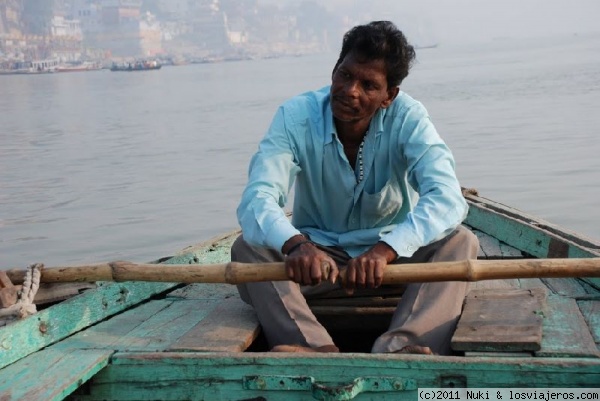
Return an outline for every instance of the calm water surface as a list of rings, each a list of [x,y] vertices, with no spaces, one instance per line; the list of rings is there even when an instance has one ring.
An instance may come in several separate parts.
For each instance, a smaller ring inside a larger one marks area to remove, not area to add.
[[[142,262],[168,255],[184,247],[237,228],[235,209],[246,179],[247,164],[279,103],[292,95],[327,84],[335,54],[296,58],[185,66],[138,73],[95,72],[30,76],[0,76],[0,269],[25,266],[36,261],[51,265],[106,261],[120,259]],[[600,138],[600,37],[573,36],[543,40],[501,41],[478,47],[441,47],[418,52],[418,62],[402,88],[425,104],[440,132],[455,153],[458,174],[463,186],[474,187],[483,195],[596,239],[600,238],[597,207],[600,190]]]

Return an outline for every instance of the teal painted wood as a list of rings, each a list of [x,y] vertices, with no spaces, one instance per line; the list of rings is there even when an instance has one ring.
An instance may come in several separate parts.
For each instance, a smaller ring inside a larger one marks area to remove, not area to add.
[[[565,239],[560,238],[542,230],[535,226],[513,218],[509,217],[475,204],[471,204],[469,210],[465,223],[470,226],[486,233],[511,246],[521,250],[533,256],[540,258],[546,258],[552,256],[551,242],[553,238],[557,241],[560,241],[562,255],[559,257],[572,258],[599,257],[600,253]]]
[[[0,371],[0,383],[4,381],[4,390],[0,385],[0,400],[3,394],[12,396],[12,389],[19,388],[16,399],[39,400],[60,399],[70,393],[108,363],[109,357],[116,351],[161,351],[167,349],[191,328],[204,318],[230,293],[230,289],[223,286],[218,290],[214,288],[203,293],[212,297],[208,299],[199,299],[195,295],[188,299],[183,296],[171,296],[163,300],[153,300],[82,331],[60,342],[26,357]],[[32,380],[31,374],[38,375],[41,368],[52,385],[48,385],[38,380]],[[199,295],[201,288],[197,288],[187,294]],[[48,398],[51,390],[57,393],[56,398]],[[27,394],[27,398],[19,398],[23,394]],[[102,355],[103,359],[98,361],[98,355]],[[45,391],[39,390],[42,383]],[[77,358],[77,363],[72,362],[73,358]],[[57,387],[61,392],[54,391]],[[74,375],[78,371],[80,376]]]
[[[207,288],[205,294],[211,297],[202,299],[193,295],[190,300],[186,297],[169,295],[164,300],[153,300],[98,324],[72,336],[53,346],[59,349],[108,349],[116,351],[162,351],[169,348],[176,341],[217,307],[220,301],[230,294],[230,289],[223,286],[218,290],[207,284],[195,286]],[[199,287],[194,291],[187,292],[192,294],[201,292]],[[180,293],[183,289],[173,292]]]
[[[27,318],[0,329],[0,369],[28,355],[65,338],[72,334],[141,302],[156,294],[163,292],[173,287],[173,284],[157,283],[123,283],[103,285],[57,305],[53,306]]]
[[[238,296],[237,286],[227,284],[207,284],[197,283],[195,284],[190,284],[175,290],[166,295],[166,299],[174,298],[178,299],[195,300],[201,300],[227,298],[235,296]]]
[[[590,328],[591,333],[599,349],[600,349],[600,300],[595,300],[591,301],[589,300],[587,301],[577,301],[578,305],[585,320]]]
[[[472,230],[474,234],[478,237],[480,247],[477,259],[509,259],[522,258],[523,256],[522,252],[501,242],[497,239],[485,233],[478,230]]]
[[[81,330],[146,300],[156,295],[177,287],[176,283],[164,283],[124,282],[122,283],[103,283],[97,288],[39,312],[13,324],[0,328],[0,369],[45,347],[55,343]],[[237,236],[233,235],[210,240],[194,247],[189,247],[187,252],[183,252],[162,263],[166,264],[199,263],[222,263],[230,260],[229,252],[231,244]]]
[[[547,301],[547,310],[544,316],[543,323],[543,335],[541,349],[535,352],[535,356],[546,357],[578,357],[599,358],[600,354],[588,327],[578,306],[576,300],[569,298],[556,295],[549,295]]]
[[[465,221],[468,226],[481,231],[511,246],[538,258],[550,258],[554,257],[567,258],[577,258],[600,257],[600,245],[585,238],[580,239],[576,234],[561,230],[542,221],[515,210],[478,197],[466,197],[469,201],[469,211]],[[593,285],[596,289],[600,289],[600,278],[585,278],[584,280]]]
[[[541,278],[542,282],[554,293],[559,295],[571,297],[583,296],[588,294],[582,285],[581,281],[577,279],[573,278]]]
[[[229,400],[250,399],[261,396],[270,400],[301,400],[312,399],[311,392],[296,390],[245,390],[243,383],[249,378],[270,377],[275,387],[278,381],[271,378],[278,377],[285,383],[290,381],[290,377],[312,377],[316,382],[329,387],[333,387],[351,383],[358,378],[393,378],[397,380],[412,380],[417,387],[436,387],[453,385],[459,387],[600,387],[600,361],[587,359],[546,358],[534,359],[513,358],[455,357],[439,357],[404,355],[388,355],[350,354],[319,356],[276,355],[267,353],[249,354],[224,354],[172,353],[148,354],[115,354],[112,364],[91,380],[90,395],[77,394],[76,400],[149,400],[153,399],[170,400],[195,400],[212,399]],[[415,391],[391,391],[358,394],[355,400],[416,400]]]
[[[36,353],[36,358],[30,358],[26,363],[14,364],[1,370],[0,379],[0,400],[5,401],[21,401],[25,400],[32,401],[45,401],[62,400],[107,365],[110,357],[114,353],[109,350],[82,349],[66,351],[48,349]]]
[[[127,332],[121,335],[107,346],[115,350],[144,351],[163,351],[199,322],[217,305],[218,299],[203,302],[179,300],[175,301],[151,301],[152,304],[156,303],[166,306],[158,312]],[[103,335],[112,334],[111,329],[113,325],[110,321],[90,328],[73,338],[79,343],[83,340],[87,346],[95,348],[102,347]],[[122,314],[122,320],[130,317],[135,318],[137,308]],[[67,339],[61,345],[72,347],[71,339]]]

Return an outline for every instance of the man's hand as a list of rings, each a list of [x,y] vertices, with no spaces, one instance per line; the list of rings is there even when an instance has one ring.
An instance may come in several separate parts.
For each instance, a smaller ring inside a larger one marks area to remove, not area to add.
[[[298,284],[311,285],[317,285],[323,280],[328,280],[332,283],[336,282],[339,272],[336,264],[333,259],[310,242],[306,242],[305,238],[300,239],[293,237],[284,245],[283,249],[293,249],[287,255],[285,262],[285,267],[289,278]]]
[[[383,242],[379,242],[366,252],[354,258],[349,260],[346,273],[345,287],[348,293],[352,294],[356,288],[378,288],[382,283],[384,270],[388,263],[394,261],[397,257],[396,252],[387,244]]]

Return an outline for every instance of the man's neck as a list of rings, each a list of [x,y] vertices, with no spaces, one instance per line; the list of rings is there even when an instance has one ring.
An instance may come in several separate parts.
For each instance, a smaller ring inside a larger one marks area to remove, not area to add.
[[[363,121],[347,122],[336,120],[334,120],[339,138],[342,143],[347,146],[359,146],[367,132],[371,121]]]

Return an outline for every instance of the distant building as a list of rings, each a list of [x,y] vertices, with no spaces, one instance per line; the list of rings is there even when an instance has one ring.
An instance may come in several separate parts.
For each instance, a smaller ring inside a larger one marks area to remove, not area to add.
[[[75,7],[72,14],[81,15],[82,21],[81,25],[84,33],[86,45],[107,50],[111,57],[123,58],[128,57],[141,57],[153,55],[162,52],[162,44],[160,24],[152,14],[141,12],[142,0],[99,0],[95,3],[83,0],[75,0]]]
[[[59,15],[55,15],[51,20],[50,29],[50,35],[55,38],[69,38],[80,41],[82,40],[82,33],[81,24],[78,19],[68,19],[63,16]]]
[[[89,0],[72,0],[70,11],[72,18],[79,19],[85,42],[85,35],[89,33],[96,33],[102,30],[102,10],[99,5]]]

